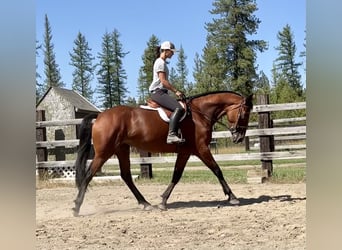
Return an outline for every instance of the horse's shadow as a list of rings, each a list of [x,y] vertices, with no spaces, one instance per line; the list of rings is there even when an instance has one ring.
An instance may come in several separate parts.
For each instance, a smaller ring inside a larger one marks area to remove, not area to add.
[[[167,204],[167,209],[176,209],[197,208],[207,208],[214,207],[218,208],[232,206],[246,206],[254,204],[264,203],[272,201],[287,202],[294,202],[306,200],[306,197],[292,197],[291,195],[287,195],[271,196],[263,195],[256,198],[237,198],[241,202],[237,205],[233,205],[228,202],[228,200],[199,201],[194,200],[190,201],[182,201],[172,202]],[[84,213],[79,216],[82,217],[90,216],[101,213],[106,214],[116,213],[122,210],[117,210],[109,209],[111,210]],[[137,207],[123,211],[140,211]],[[158,207],[156,204],[154,207],[158,211]]]
[[[294,202],[299,201],[306,200],[306,197],[297,197],[295,198],[290,195],[286,195],[272,196],[263,195],[256,198],[238,198],[238,199],[240,203],[238,205],[234,205],[230,204],[227,200],[216,201],[218,200],[212,201],[195,201],[197,200],[183,202],[183,201],[174,202],[168,203],[167,208],[168,206],[168,209],[191,208],[195,207],[199,208],[204,207],[214,207],[235,206],[243,206],[261,203],[272,201],[289,202]]]

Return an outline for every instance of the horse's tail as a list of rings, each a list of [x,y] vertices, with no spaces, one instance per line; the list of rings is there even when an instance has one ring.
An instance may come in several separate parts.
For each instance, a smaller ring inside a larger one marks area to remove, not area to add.
[[[87,166],[87,160],[89,157],[90,152],[91,148],[92,128],[92,120],[98,116],[98,114],[89,114],[82,120],[79,131],[79,147],[76,161],[75,165],[76,173],[76,185],[79,190],[83,181],[89,173],[90,169],[90,166]]]

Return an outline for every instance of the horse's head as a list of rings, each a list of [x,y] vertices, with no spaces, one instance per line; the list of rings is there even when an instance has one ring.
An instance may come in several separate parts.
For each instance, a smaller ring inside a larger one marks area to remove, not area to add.
[[[252,101],[253,95],[251,95],[246,98],[243,98],[241,103],[232,106],[228,109],[227,116],[229,124],[229,129],[232,135],[232,141],[235,143],[240,143],[244,139],[246,131],[248,127],[250,113],[253,107]]]

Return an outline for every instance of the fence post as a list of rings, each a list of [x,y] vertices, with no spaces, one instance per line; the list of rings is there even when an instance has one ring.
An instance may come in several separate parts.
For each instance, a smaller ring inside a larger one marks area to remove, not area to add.
[[[65,161],[66,159],[66,150],[65,146],[56,146],[54,150],[55,151],[55,155],[56,161]],[[64,141],[65,139],[65,135],[63,129],[56,129],[55,132],[55,138],[56,142],[58,140]]]
[[[48,155],[47,148],[45,147],[37,147],[36,149],[37,161],[40,162],[47,161],[48,159]],[[41,127],[43,128],[36,128],[36,141],[46,141],[46,127]],[[45,110],[36,110],[36,121],[45,121]],[[46,178],[48,172],[47,168],[39,168],[38,171],[39,179],[41,180],[45,178]]]
[[[150,163],[141,163],[140,166],[141,174],[141,178],[146,178],[151,179],[153,177],[152,170],[152,164]],[[140,157],[151,157],[151,153],[150,152],[142,151],[144,150],[139,150]]]
[[[273,152],[274,150],[274,136],[263,135],[259,137],[260,145],[260,151],[261,153],[266,152]],[[261,129],[267,128],[271,128],[273,127],[273,123],[270,116],[270,112],[259,112],[258,115],[258,128]],[[262,168],[263,171],[266,172],[266,178],[272,176],[273,170],[273,161],[271,160],[261,160]],[[269,96],[267,95],[257,95],[257,104],[262,105],[269,104]]]
[[[250,141],[248,136],[245,136],[244,140],[245,139],[244,141],[245,143],[245,151],[249,151],[250,149]]]

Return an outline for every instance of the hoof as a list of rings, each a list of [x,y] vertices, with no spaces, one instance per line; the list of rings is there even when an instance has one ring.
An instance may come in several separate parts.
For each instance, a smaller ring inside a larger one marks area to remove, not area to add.
[[[150,211],[154,210],[153,206],[151,205],[144,205],[143,210],[146,211]]]
[[[78,217],[79,215],[79,209],[73,208],[72,207],[74,217]]]
[[[238,199],[234,198],[233,199],[229,199],[228,202],[232,205],[239,205],[240,203],[240,201]]]
[[[162,204],[159,204],[158,207],[160,210],[164,211],[168,210],[167,209],[166,205]]]

